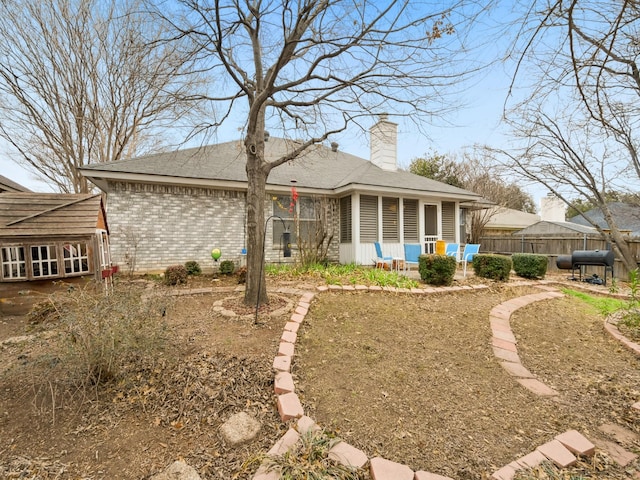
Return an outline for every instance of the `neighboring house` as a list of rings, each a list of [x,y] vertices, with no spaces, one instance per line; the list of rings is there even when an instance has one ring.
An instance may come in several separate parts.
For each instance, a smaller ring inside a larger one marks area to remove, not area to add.
[[[294,260],[301,252],[295,247],[310,239],[309,244],[322,236],[329,261],[371,265],[376,256],[374,242],[381,241],[384,254],[403,258],[403,243],[421,244],[423,251],[434,252],[436,240],[460,243],[461,204],[479,200],[479,195],[398,169],[396,162],[397,125],[383,117],[371,128],[371,161],[340,151],[337,144],[318,145],[293,161],[273,169],[267,181],[266,216],[266,261],[289,261],[282,257],[282,233],[285,227],[293,232]],[[204,269],[214,265],[210,255],[212,248],[221,248],[222,258],[241,262],[246,246],[246,195],[247,187],[245,146],[241,140],[215,145],[159,154],[84,167],[81,173],[107,194],[107,206],[111,227],[111,246],[114,260],[135,271],[158,271],[171,265],[196,259]],[[270,137],[265,145],[267,158],[274,159],[291,150],[294,141]]]
[[[503,207],[495,207],[495,212],[484,226],[484,235],[488,236],[495,235],[509,235],[540,221],[541,219],[540,215],[520,211]]]
[[[7,192],[29,192],[30,190],[4,176],[0,175],[0,193]]]
[[[93,275],[98,279],[110,273],[110,264],[108,238],[108,228],[105,211],[100,195],[11,192],[0,193],[0,258],[1,262],[0,281],[5,282],[32,280],[47,280],[89,275]]]
[[[640,236],[640,207],[637,205],[628,204],[620,202],[615,202],[608,205],[615,222],[620,231],[635,237]],[[609,230],[609,226],[605,220],[602,211],[597,208],[585,212],[585,215],[605,231]],[[570,222],[586,226],[591,226],[591,223],[581,215],[577,215],[569,220]]]

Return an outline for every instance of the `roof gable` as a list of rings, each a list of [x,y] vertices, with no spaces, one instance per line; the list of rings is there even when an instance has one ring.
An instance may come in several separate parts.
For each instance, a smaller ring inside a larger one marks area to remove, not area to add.
[[[21,193],[0,193],[0,237],[18,237],[39,236],[58,237],[94,234],[97,228],[108,230],[104,209],[100,195],[83,194]]]
[[[513,235],[551,235],[574,234],[598,234],[597,230],[592,227],[588,227],[568,222],[540,221],[523,229],[513,233]]]
[[[315,145],[294,160],[272,170],[268,179],[268,186],[289,188],[294,180],[296,187],[327,191],[334,194],[351,189],[391,189],[412,191],[417,195],[432,193],[440,196],[470,200],[480,199],[475,193],[401,170],[395,171],[384,170],[365,159],[321,145]],[[216,182],[237,182],[237,188],[246,188],[246,157],[243,142],[235,141],[202,147],[162,153],[102,164],[95,164],[82,169],[82,174],[99,184],[100,177],[130,181],[155,181],[163,183],[177,183],[196,180],[204,184],[212,184]],[[297,146],[295,141],[272,137],[265,144],[265,155],[268,160],[274,160],[291,151]]]

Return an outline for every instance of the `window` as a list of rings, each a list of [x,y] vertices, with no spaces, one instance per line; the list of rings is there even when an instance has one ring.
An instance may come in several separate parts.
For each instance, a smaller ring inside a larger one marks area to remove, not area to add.
[[[31,251],[32,269],[34,277],[44,277],[58,275],[58,264],[56,256],[55,246],[43,245],[41,246],[32,246]]]
[[[382,197],[382,203],[383,211],[382,215],[383,225],[383,241],[399,242],[399,198]]]
[[[442,239],[449,242],[456,242],[455,208],[455,202],[442,202]]]
[[[340,198],[340,243],[352,243],[352,219],[351,200],[351,196],[347,197]]]
[[[274,245],[280,245],[285,227],[291,232],[291,244],[295,245],[302,241],[314,241],[317,234],[317,228],[316,208],[320,208],[319,201],[311,197],[298,197],[297,202],[293,202],[289,195],[272,195],[273,212],[284,221],[285,225],[277,218],[273,218],[273,241]]]
[[[403,234],[405,243],[419,243],[418,222],[418,200],[409,200],[405,199],[403,202]]]
[[[84,243],[79,243],[75,244],[65,244],[63,248],[64,264],[65,273],[68,274],[84,273],[89,272],[89,265],[87,249],[87,245]]]
[[[372,243],[377,241],[378,217],[378,197],[362,195],[360,198],[360,241],[363,243],[368,242]]]
[[[6,279],[15,279],[26,278],[26,272],[25,249],[21,246],[11,246],[9,247],[2,247],[2,276]]]

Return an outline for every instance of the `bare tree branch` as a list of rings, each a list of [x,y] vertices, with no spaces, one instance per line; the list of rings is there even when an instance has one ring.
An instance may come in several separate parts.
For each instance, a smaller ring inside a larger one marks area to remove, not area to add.
[[[161,44],[154,41],[164,34],[161,26],[151,24],[135,2],[60,0],[44,3],[33,0],[0,3],[0,93],[0,133],[17,151],[23,164],[63,192],[86,192],[90,188],[78,170],[88,164],[118,160],[124,157],[157,149],[164,128],[177,129],[186,117],[196,112],[193,107],[199,74],[188,72],[193,59],[177,44]]]

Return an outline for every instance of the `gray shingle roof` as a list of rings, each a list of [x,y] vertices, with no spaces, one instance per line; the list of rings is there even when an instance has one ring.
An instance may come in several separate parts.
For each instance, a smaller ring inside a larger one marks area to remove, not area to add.
[[[323,145],[318,145],[296,159],[272,170],[267,181],[270,186],[291,186],[291,180],[296,180],[296,187],[325,190],[329,193],[342,189],[355,188],[377,190],[383,188],[412,191],[416,194],[434,193],[440,196],[472,200],[479,199],[478,194],[404,171],[387,171],[362,158],[340,151],[335,152]],[[220,144],[144,156],[103,164],[95,164],[82,169],[82,174],[90,178],[117,178],[126,179],[128,175],[132,181],[136,175],[152,176],[159,182],[178,181],[182,179],[194,179],[206,182],[229,181],[246,183],[246,157],[242,141],[234,141]],[[267,160],[274,160],[293,148],[293,141],[271,137],[265,147]]]
[[[617,227],[622,230],[629,230],[633,236],[640,236],[640,207],[636,205],[628,204],[620,202],[615,202],[608,205]],[[584,214],[591,219],[603,229],[608,229],[609,227],[601,210],[597,208],[588,211]],[[579,215],[570,219],[570,222],[587,226],[591,225],[583,216]]]

